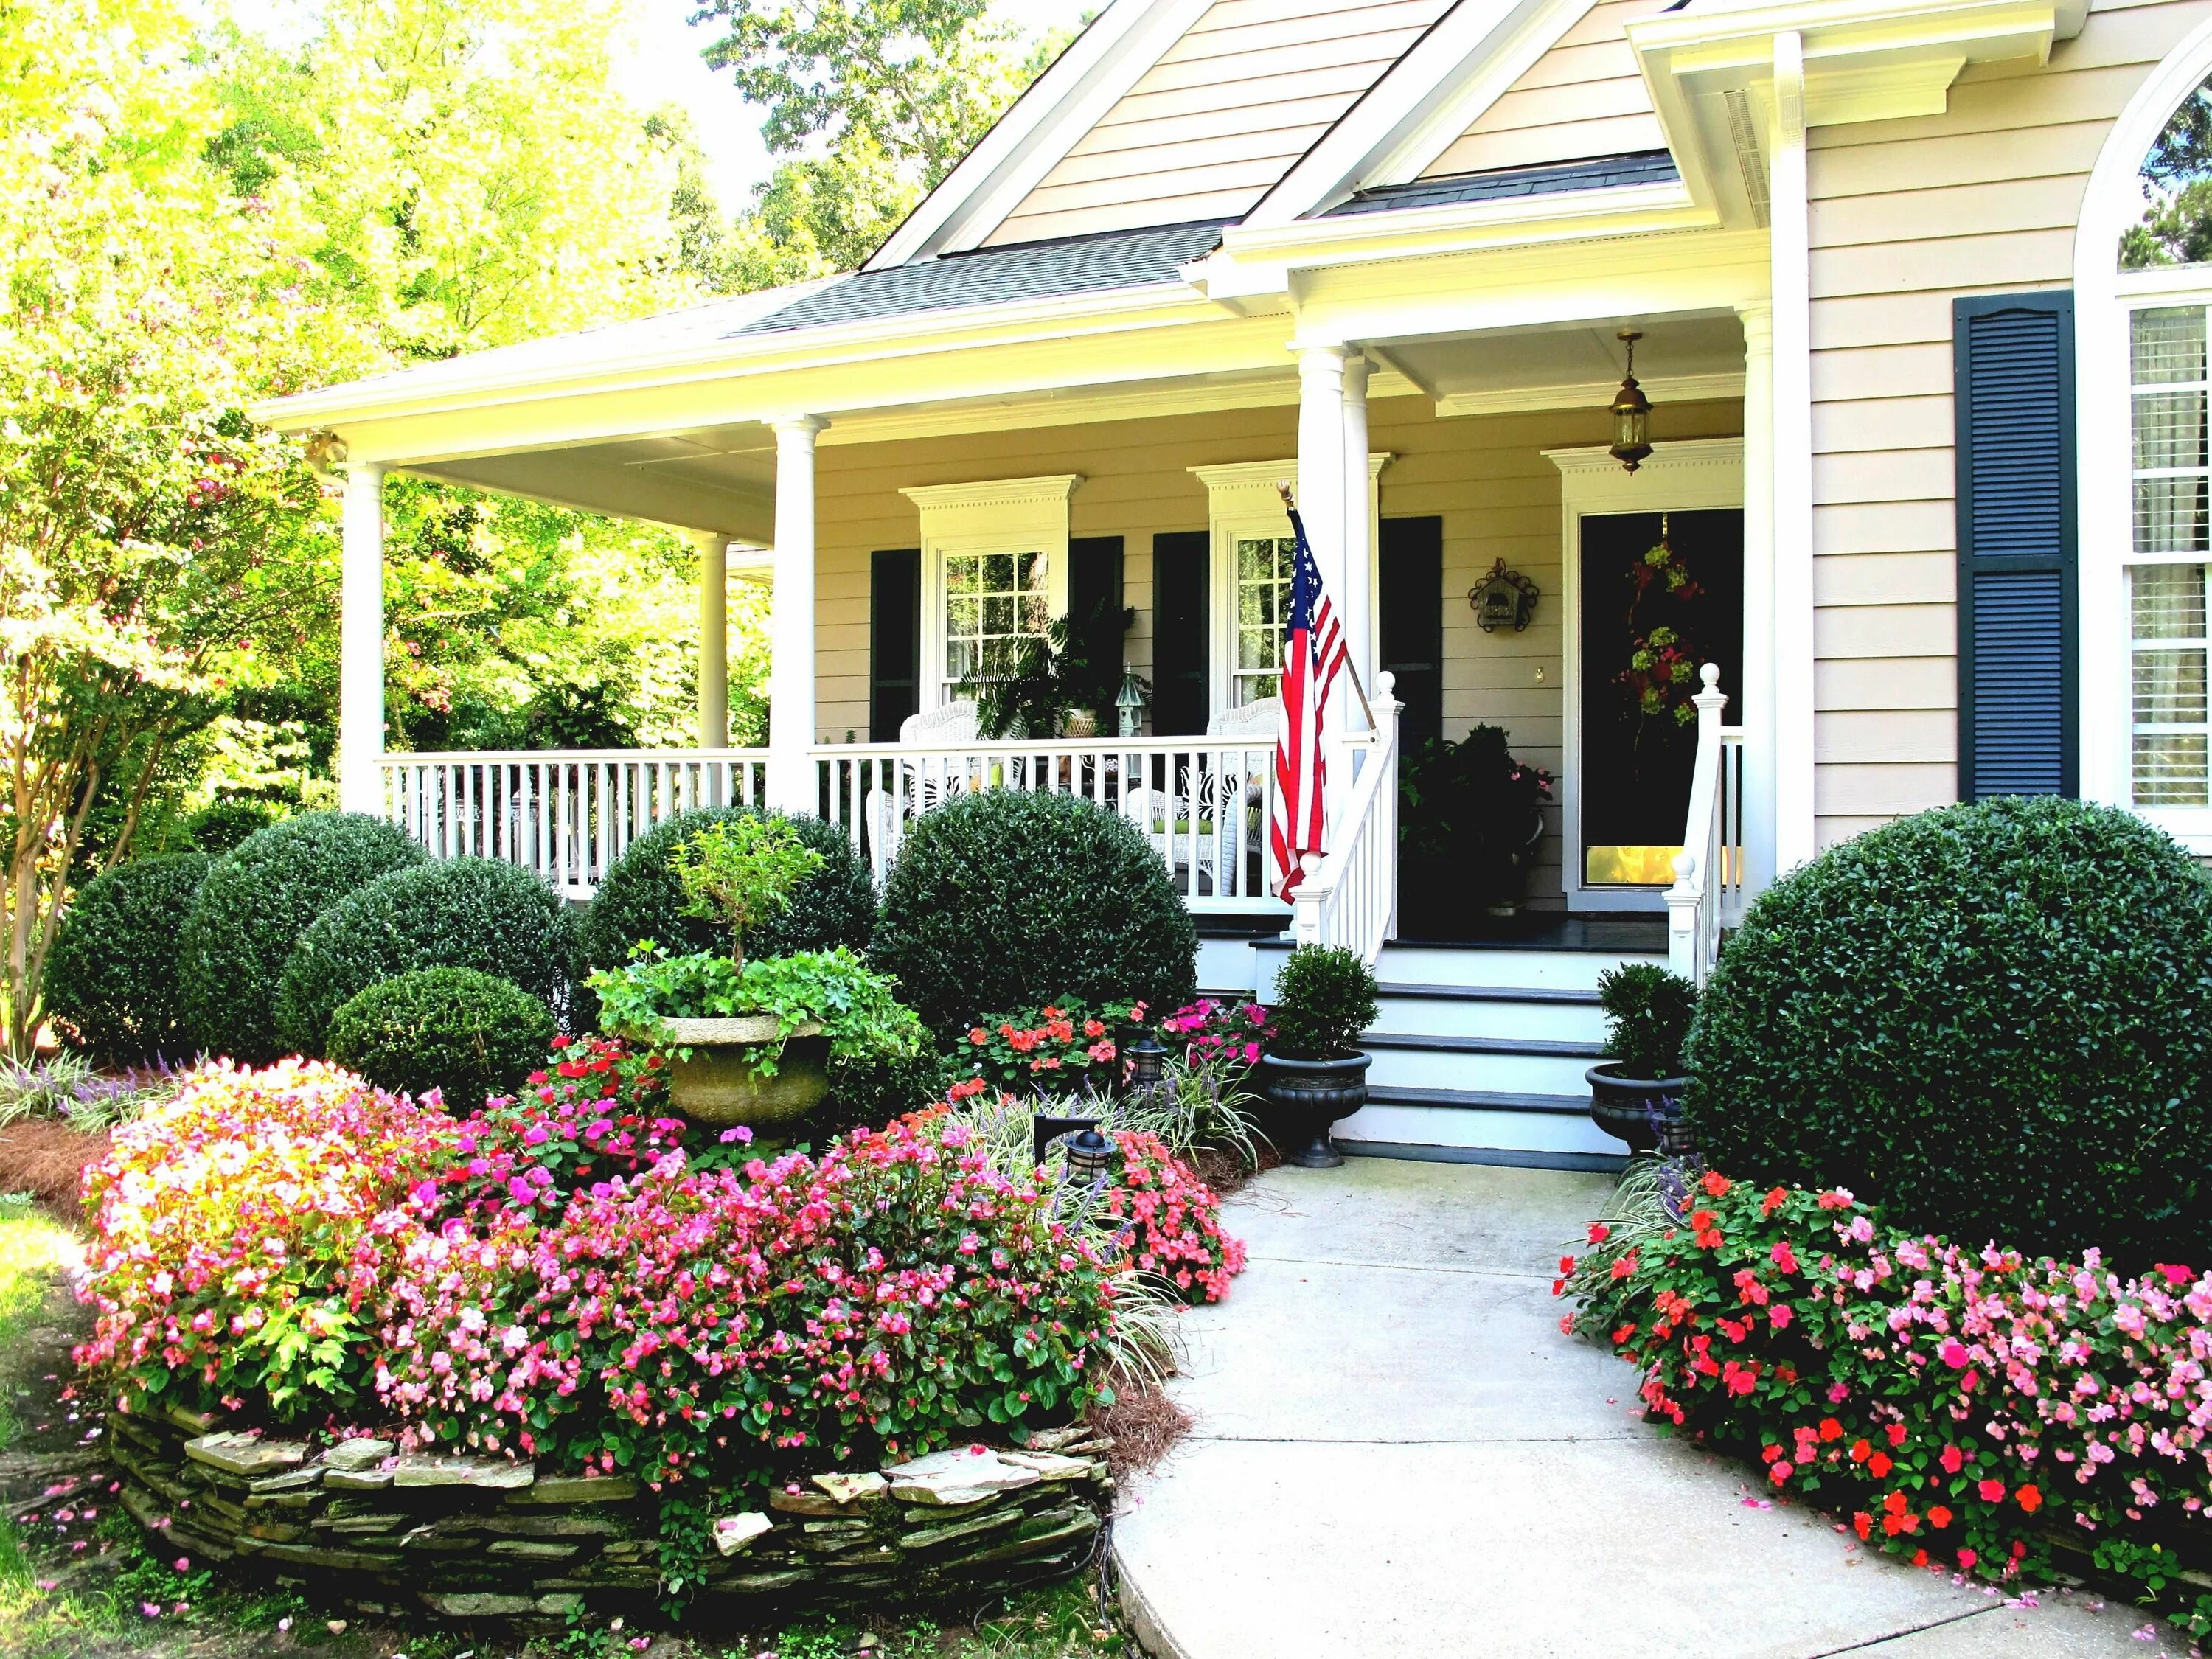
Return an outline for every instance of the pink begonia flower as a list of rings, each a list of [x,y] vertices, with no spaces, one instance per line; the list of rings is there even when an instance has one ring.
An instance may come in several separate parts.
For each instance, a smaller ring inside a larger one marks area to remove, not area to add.
[[[1969,1350],[1955,1337],[1947,1337],[1938,1347],[1937,1354],[1943,1363],[1955,1370],[1964,1370],[1971,1357]]]

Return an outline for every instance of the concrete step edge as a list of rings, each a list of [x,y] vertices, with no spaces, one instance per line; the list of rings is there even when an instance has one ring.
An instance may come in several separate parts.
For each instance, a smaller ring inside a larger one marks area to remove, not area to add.
[[[1378,994],[1386,999],[1495,1003],[1537,1003],[1597,1006],[1600,995],[1595,990],[1571,988],[1444,985],[1423,982],[1384,981],[1378,984]]]
[[[1419,1106],[1549,1115],[1587,1116],[1589,1108],[1588,1097],[1528,1094],[1380,1085],[1369,1088],[1367,1097],[1369,1104]]]

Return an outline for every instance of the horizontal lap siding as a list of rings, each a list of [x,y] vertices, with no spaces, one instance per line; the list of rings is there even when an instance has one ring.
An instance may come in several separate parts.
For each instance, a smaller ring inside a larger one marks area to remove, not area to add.
[[[1951,306],[1954,295],[2069,286],[2081,194],[2112,120],[2152,65],[2212,11],[2212,0],[2161,0],[2148,5],[2097,5],[2080,37],[2055,49],[2048,66],[1988,66],[1961,76],[1942,115],[1814,130],[1809,158],[1814,413],[1816,811],[1823,844],[1957,797],[1956,544]]]
[[[1665,148],[1664,138],[1623,29],[1627,21],[1662,10],[1668,0],[1601,0],[1431,163],[1425,176],[1438,176]]]
[[[988,246],[1243,214],[1443,10],[1446,0],[1370,0],[1367,4],[1328,4],[1320,0],[1218,0],[987,238]]]
[[[1072,472],[1085,477],[1071,501],[1071,534],[1123,538],[1125,599],[1139,614],[1127,648],[1132,666],[1149,676],[1152,665],[1152,549],[1155,532],[1206,529],[1209,502],[1189,465],[1284,459],[1296,453],[1297,409],[1281,407],[864,445],[824,445],[818,452],[818,733],[832,743],[867,727],[867,578],[872,550],[917,544],[920,519],[901,487]],[[1377,399],[1370,404],[1371,447],[1395,457],[1382,476],[1381,510],[1386,516],[1441,516],[1443,522],[1443,713],[1446,734],[1456,738],[1479,720],[1505,726],[1516,754],[1557,773],[1563,756],[1560,476],[1541,451],[1607,442],[1607,422],[1601,409],[1438,420],[1423,398]],[[1466,594],[1499,556],[1535,582],[1543,594],[1528,630],[1486,635],[1477,628]],[[1657,418],[1665,438],[1729,437],[1741,433],[1741,405],[1731,402],[1665,408]],[[1541,902],[1561,902],[1557,822],[1540,849],[1530,892]]]

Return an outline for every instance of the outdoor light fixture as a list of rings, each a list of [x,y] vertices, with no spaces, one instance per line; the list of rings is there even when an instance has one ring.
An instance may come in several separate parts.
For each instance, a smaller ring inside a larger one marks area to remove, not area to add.
[[[1170,1052],[1148,1029],[1124,1047],[1123,1052],[1131,1063],[1131,1083],[1133,1089],[1146,1092],[1159,1085],[1163,1079],[1164,1064]]]
[[[1635,343],[1641,337],[1639,330],[1621,330],[1617,336],[1627,348],[1625,379],[1610,408],[1614,438],[1608,451],[1632,475],[1654,448],[1649,440],[1650,404],[1633,374],[1633,354]]]
[[[1110,1170],[1115,1147],[1100,1131],[1099,1119],[1079,1117],[1057,1117],[1038,1113],[1033,1116],[1033,1163],[1042,1164],[1048,1146],[1054,1140],[1066,1136],[1066,1177],[1072,1182],[1086,1188],[1098,1184]]]

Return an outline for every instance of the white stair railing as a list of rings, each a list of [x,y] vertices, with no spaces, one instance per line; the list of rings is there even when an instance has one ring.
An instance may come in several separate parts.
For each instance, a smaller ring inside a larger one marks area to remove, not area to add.
[[[1703,689],[1694,698],[1698,714],[1698,745],[1681,852],[1674,858],[1675,881],[1665,894],[1669,920],[1669,967],[1703,987],[1717,959],[1723,932],[1741,923],[1745,902],[1744,812],[1744,747],[1742,729],[1722,725],[1722,713],[1729,698],[1717,690],[1718,666],[1708,663],[1699,670]]]
[[[1294,942],[1353,949],[1371,966],[1394,929],[1398,867],[1398,719],[1401,706],[1394,697],[1395,677],[1385,671],[1376,674],[1371,707],[1376,729],[1371,739],[1340,749],[1331,757],[1333,764],[1356,764],[1357,774],[1336,803],[1323,855],[1309,855],[1308,871],[1293,896],[1291,933]]]
[[[700,806],[757,804],[765,785],[765,750],[623,750],[466,751],[386,755],[381,763],[386,817],[437,857],[476,856],[507,860],[540,876],[567,897],[588,898],[629,842],[665,819]]]

